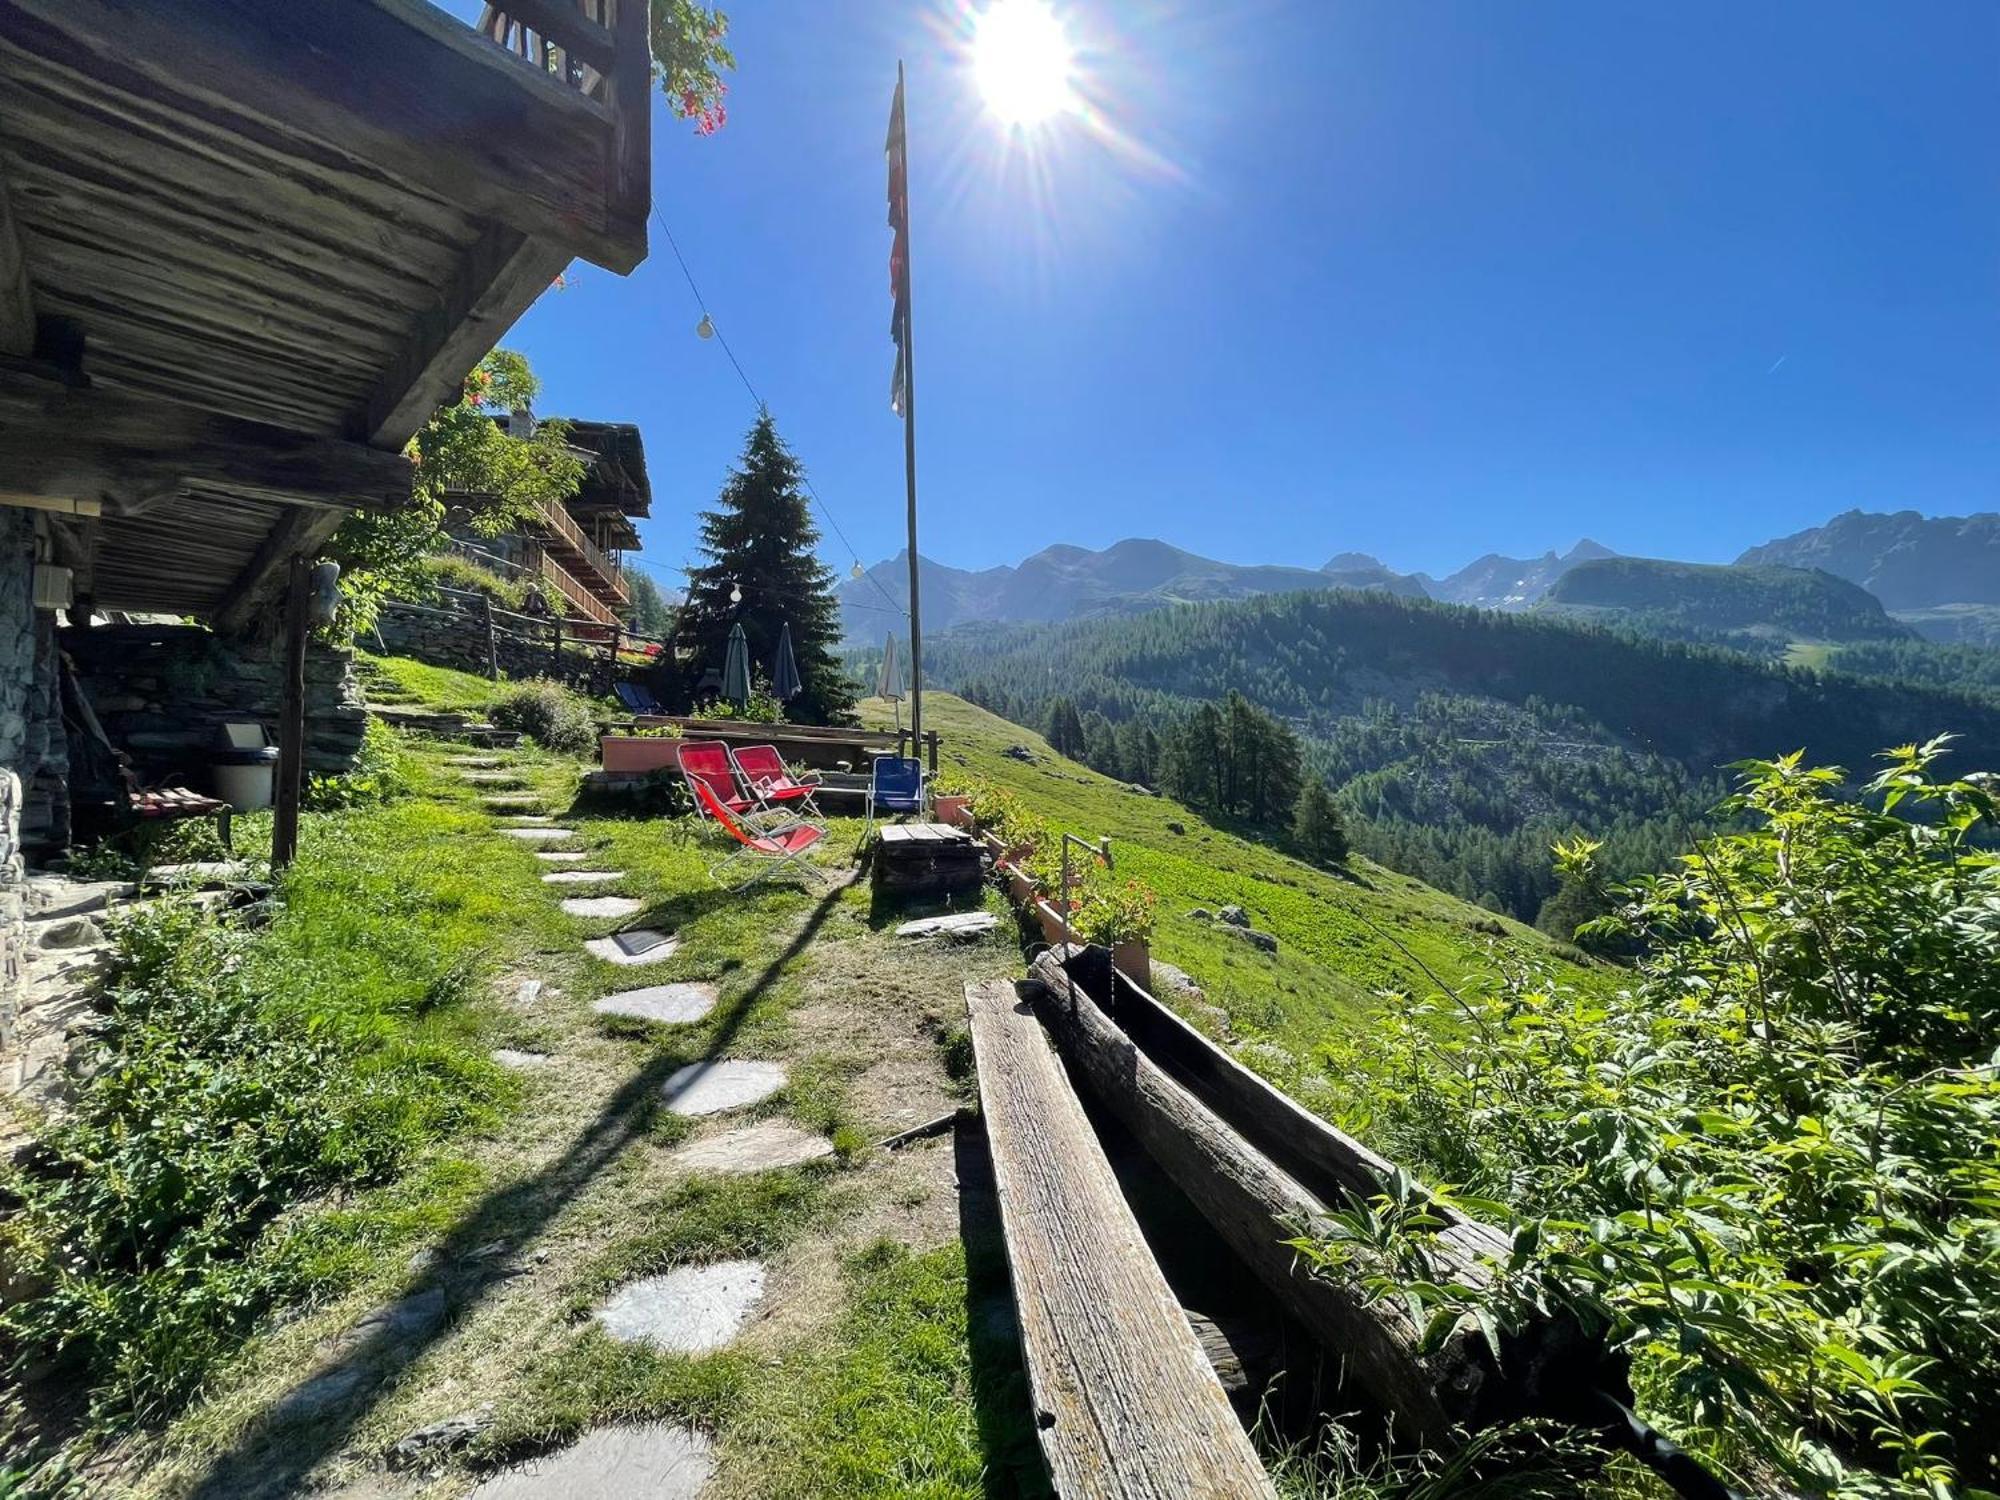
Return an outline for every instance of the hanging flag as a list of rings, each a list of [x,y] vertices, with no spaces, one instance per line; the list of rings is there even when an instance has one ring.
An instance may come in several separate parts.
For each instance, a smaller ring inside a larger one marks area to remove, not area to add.
[[[891,294],[893,304],[891,333],[897,352],[891,387],[891,408],[900,417],[907,412],[908,375],[907,320],[909,301],[907,162],[904,115],[904,89],[901,68],[893,98],[885,149],[888,173],[888,222],[894,233],[889,264]]]

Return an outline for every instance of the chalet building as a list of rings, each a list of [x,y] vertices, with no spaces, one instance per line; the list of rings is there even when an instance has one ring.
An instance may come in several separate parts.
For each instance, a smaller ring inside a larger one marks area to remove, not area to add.
[[[284,582],[354,509],[392,510],[411,502],[407,441],[529,305],[577,257],[623,275],[645,257],[650,196],[650,64],[646,0],[512,0],[471,27],[424,0],[324,0],[256,5],[199,0],[0,0],[0,1074],[4,1074],[23,976],[24,843],[61,843],[72,764],[59,614],[68,605],[199,618],[202,651],[264,651],[285,630]],[[574,521],[577,537],[607,559],[626,534],[622,497]]]
[[[588,465],[579,493],[563,504],[545,506],[519,531],[492,538],[469,538],[481,551],[496,555],[539,585],[551,610],[603,626],[616,626],[623,618],[630,594],[621,568],[622,554],[641,548],[635,522],[650,515],[651,494],[640,430],[634,425],[567,419],[568,443]],[[534,419],[518,413],[506,422],[514,431]]]

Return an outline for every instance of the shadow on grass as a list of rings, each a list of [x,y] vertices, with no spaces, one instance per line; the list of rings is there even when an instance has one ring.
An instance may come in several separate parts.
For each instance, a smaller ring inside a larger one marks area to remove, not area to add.
[[[405,1314],[355,1325],[334,1358],[294,1385],[256,1416],[234,1446],[214,1459],[188,1492],[193,1500],[243,1500],[247,1497],[291,1495],[309,1470],[337,1451],[380,1396],[446,1335],[451,1326],[513,1276],[512,1253],[493,1253],[496,1243],[515,1253],[613,1164],[625,1147],[644,1136],[667,1077],[681,1064],[674,1056],[656,1056],[635,1072],[558,1158],[528,1179],[486,1194],[435,1247],[426,1267],[414,1271],[389,1306]],[[822,896],[785,948],[732,1000],[712,1031],[708,1056],[723,1054],[753,1008],[807,948],[843,893],[838,886]],[[698,901],[716,893],[702,892],[683,900]]]
[[[961,1116],[954,1130],[954,1164],[959,1183],[959,1226],[966,1257],[966,1312],[975,1418],[986,1463],[983,1486],[988,1500],[1041,1500],[1052,1495],[1035,1433],[1029,1388],[1022,1359],[993,1169],[982,1122]]]

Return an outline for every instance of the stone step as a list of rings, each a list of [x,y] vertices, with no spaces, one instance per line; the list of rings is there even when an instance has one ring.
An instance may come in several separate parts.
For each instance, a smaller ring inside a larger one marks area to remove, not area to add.
[[[616,1497],[643,1497],[647,1500],[697,1500],[715,1471],[709,1440],[696,1431],[660,1423],[620,1425],[593,1430],[571,1445],[552,1454],[523,1461],[484,1480],[467,1496],[467,1500],[612,1500]]]
[[[588,940],[583,946],[588,954],[618,966],[641,966],[662,961],[674,955],[681,947],[678,937],[660,930],[640,928],[612,934],[606,937]]]
[[[763,1263],[752,1260],[729,1260],[706,1265],[686,1266],[629,1283],[613,1292],[592,1314],[610,1337],[623,1343],[642,1343],[668,1353],[702,1354],[731,1344],[764,1295],[766,1275]]]
[[[789,1074],[781,1063],[757,1060],[710,1060],[685,1066],[674,1073],[662,1084],[661,1095],[671,1112],[685,1116],[701,1116],[747,1107],[765,1100],[786,1086]]]
[[[651,1021],[666,1024],[688,1024],[705,1018],[717,1004],[718,993],[714,985],[699,981],[657,985],[615,993],[593,1002],[591,1010],[600,1015]]]

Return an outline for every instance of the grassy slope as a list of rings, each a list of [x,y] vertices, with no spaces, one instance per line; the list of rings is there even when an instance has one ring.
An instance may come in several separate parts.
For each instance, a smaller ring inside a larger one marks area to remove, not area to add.
[[[609,1421],[651,1415],[696,1422],[718,1438],[717,1498],[824,1495],[827,1474],[843,1475],[839,1493],[977,1498],[1039,1491],[1017,1355],[980,1334],[978,1313],[1006,1292],[991,1236],[961,1239],[950,1138],[887,1154],[866,1144],[968,1097],[953,1065],[959,987],[968,978],[1019,970],[1011,939],[945,948],[896,940],[862,883],[831,891],[773,881],[744,896],[718,890],[704,870],[721,851],[689,827],[651,817],[565,816],[596,865],[630,872],[620,888],[648,901],[642,917],[681,932],[684,951],[658,967],[622,971],[577,953],[579,937],[625,924],[565,917],[530,851],[505,838],[434,742],[410,741],[403,764],[415,795],[388,805],[308,817],[293,916],[316,931],[303,952],[321,996],[351,990],[357,964],[425,957],[456,972],[425,1001],[384,995],[374,1011],[392,1050],[418,1042],[481,1078],[499,1107],[464,1129],[435,1136],[395,1180],[297,1208],[280,1232],[308,1269],[311,1296],[263,1325],[200,1398],[155,1432],[124,1444],[117,1492],[146,1497],[273,1496],[315,1483],[366,1495],[385,1448],[414,1427],[492,1401],[497,1422],[421,1493],[461,1495],[481,1467]],[[668,1161],[674,1145],[743,1123],[742,1114],[691,1123],[655,1108],[659,1081],[683,1062],[712,1055],[784,1059],[792,1084],[757,1111],[831,1136],[841,1154],[833,1162],[746,1178],[690,1176]],[[633,1276],[743,1254],[767,1256],[773,1281],[764,1309],[737,1346],[692,1359],[611,1342],[584,1315],[598,1296]],[[360,1394],[311,1422],[273,1421],[273,1409],[304,1380],[341,1364],[332,1340],[369,1310],[428,1285],[443,1285],[452,1309],[443,1329],[375,1362]],[[683,979],[713,980],[723,997],[715,1015],[697,1026],[660,1027],[593,1016],[589,1001],[618,988]],[[386,659],[377,668],[429,705],[481,709],[493,686],[471,675]],[[524,747],[505,756],[557,811],[567,807],[584,763]],[[525,1075],[503,1076],[484,1056],[494,1045],[546,1052],[556,1063]],[[853,849],[854,824],[837,822],[824,862],[836,872]],[[524,977],[547,985],[532,1008],[511,1002]]]
[[[1433,975],[1453,984],[1491,970],[1497,952],[1567,966],[1545,936],[1355,856],[1345,879],[1219,828],[1172,800],[1146,795],[1052,752],[1041,737],[949,694],[926,695],[926,723],[943,734],[940,770],[960,770],[1008,787],[1056,824],[1089,837],[1110,835],[1117,869],[1151,884],[1162,895],[1153,955],[1188,970],[1242,1035],[1267,1038],[1293,1054],[1306,1055],[1331,1024],[1355,1024],[1385,991],[1426,991]],[[1190,909],[1242,904],[1256,926],[1280,938],[1278,954],[1265,955],[1217,923],[1191,918]],[[890,705],[870,699],[861,708],[870,724],[889,722]],[[1034,754],[1032,765],[1002,753],[1017,744]]]

